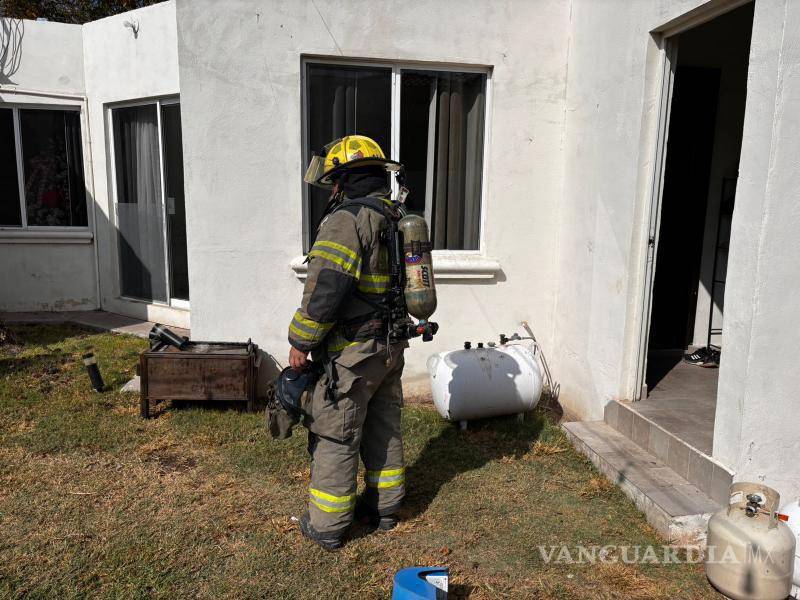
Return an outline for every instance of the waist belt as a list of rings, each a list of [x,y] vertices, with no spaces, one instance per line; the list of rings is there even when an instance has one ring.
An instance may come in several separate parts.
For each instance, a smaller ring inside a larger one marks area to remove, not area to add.
[[[362,318],[356,321],[341,322],[336,325],[326,338],[327,349],[329,353],[339,352],[348,346],[372,339],[386,339],[388,323],[384,318],[378,318],[372,317]]]

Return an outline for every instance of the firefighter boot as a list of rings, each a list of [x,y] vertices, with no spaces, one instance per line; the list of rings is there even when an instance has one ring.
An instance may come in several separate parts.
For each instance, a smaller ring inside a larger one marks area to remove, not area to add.
[[[300,519],[300,528],[302,535],[317,544],[327,551],[332,551],[340,549],[342,545],[342,541],[340,536],[330,535],[324,535],[319,533],[313,528],[309,522],[309,515],[307,511]]]

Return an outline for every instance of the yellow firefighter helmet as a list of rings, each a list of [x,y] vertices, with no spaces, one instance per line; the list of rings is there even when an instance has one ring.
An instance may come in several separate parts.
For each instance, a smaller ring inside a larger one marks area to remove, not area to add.
[[[399,171],[401,167],[400,163],[386,158],[379,144],[370,137],[359,135],[349,135],[330,142],[324,149],[324,155],[313,155],[308,168],[304,180],[309,183],[322,187],[331,187],[338,176],[348,169],[358,166],[365,166],[374,165],[383,166],[388,171]]]

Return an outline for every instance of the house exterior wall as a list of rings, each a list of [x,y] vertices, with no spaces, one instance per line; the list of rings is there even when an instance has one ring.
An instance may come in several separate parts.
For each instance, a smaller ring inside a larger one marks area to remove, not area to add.
[[[179,92],[177,49],[177,32],[174,0],[117,15],[85,24],[83,30],[86,92],[88,99],[92,150],[94,161],[94,186],[98,225],[97,243],[99,252],[100,284],[103,308],[109,311],[186,328],[190,325],[188,311],[157,304],[120,299],[119,278],[114,207],[113,201],[112,156],[109,144],[110,115],[108,108],[116,104],[156,98],[177,96]],[[127,21],[139,26],[137,36],[123,24]],[[193,201],[187,195],[187,204]]]
[[[547,351],[552,348],[557,210],[562,192],[562,146],[569,4],[561,1],[517,2],[381,2],[357,1],[327,5],[313,2],[229,2],[221,11],[213,1],[178,1],[179,60],[183,114],[190,285],[192,292],[192,332],[197,338],[253,339],[280,361],[286,362],[288,323],[300,300],[303,285],[289,265],[302,255],[302,174],[304,170],[301,148],[301,56],[308,55],[491,66],[490,137],[486,141],[487,172],[482,257],[499,261],[501,272],[492,280],[437,280],[439,307],[434,317],[442,325],[434,343],[415,341],[407,355],[406,383],[420,382],[427,387],[425,361],[431,353],[515,331],[520,321],[528,320]],[[467,268],[477,257],[461,255]]]
[[[800,496],[800,474],[795,461],[800,445],[797,423],[798,405],[797,340],[800,335],[798,283],[800,279],[800,213],[797,200],[800,195],[800,71],[800,5],[790,0],[760,0],[756,2],[740,173],[733,222],[725,305],[724,352],[722,357],[714,438],[714,457],[735,469],[737,479],[761,481],[779,489],[785,502]]]
[[[575,0],[571,5],[569,74],[566,98],[564,195],[560,203],[557,260],[557,302],[553,323],[554,354],[552,358],[554,374],[561,382],[561,402],[569,412],[590,420],[602,419],[604,405],[612,399],[635,398],[636,364],[642,315],[643,263],[647,245],[647,222],[653,173],[661,79],[661,56],[652,31],[704,4],[696,0],[667,0],[644,2]]]
[[[0,310],[81,310],[97,308],[95,259],[91,218],[88,227],[68,232],[47,230],[23,231],[18,228],[0,229]],[[56,23],[16,20],[12,25],[21,35],[19,63],[16,71],[10,73],[6,62],[0,76],[0,106],[64,106],[84,108],[83,50],[80,26]],[[84,109],[83,134],[86,140],[86,122]],[[87,161],[90,153],[84,152]]]
[[[685,2],[633,3],[574,1],[565,128],[565,185],[560,217],[553,369],[562,386],[562,401],[585,419],[600,419],[607,399],[632,397],[639,334],[649,203],[658,117],[660,55],[648,32],[673,23],[682,14],[722,4]],[[735,472],[736,480],[760,480],[777,488],[787,500],[800,495],[800,474],[791,461],[800,444],[793,416],[797,411],[794,350],[800,330],[796,282],[800,279],[797,233],[800,219],[796,201],[800,178],[796,156],[800,155],[800,78],[797,73],[800,7],[789,0],[759,0],[756,4],[749,65],[743,141],[725,296],[724,352],[720,372],[713,457]]]

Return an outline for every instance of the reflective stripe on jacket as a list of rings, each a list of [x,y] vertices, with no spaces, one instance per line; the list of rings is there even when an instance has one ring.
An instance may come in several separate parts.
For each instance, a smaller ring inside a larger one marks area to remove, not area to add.
[[[351,344],[385,335],[385,328],[377,308],[362,298],[369,298],[380,304],[387,291],[389,283],[388,249],[380,242],[381,231],[387,227],[387,217],[377,210],[347,201],[323,220],[319,228],[317,238],[308,254],[308,270],[301,305],[292,318],[289,328],[289,343],[300,351],[310,351],[324,347],[330,353],[339,352]],[[389,200],[373,197],[359,200],[371,202],[378,207]]]

